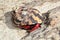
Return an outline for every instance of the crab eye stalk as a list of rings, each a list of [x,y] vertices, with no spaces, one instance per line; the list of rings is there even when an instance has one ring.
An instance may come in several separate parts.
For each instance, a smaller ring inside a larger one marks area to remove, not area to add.
[[[14,9],[13,11],[11,11],[12,16],[15,16],[16,13]]]

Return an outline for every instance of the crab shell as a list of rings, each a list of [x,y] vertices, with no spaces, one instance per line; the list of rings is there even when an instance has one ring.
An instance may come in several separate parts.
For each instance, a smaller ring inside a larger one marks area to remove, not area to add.
[[[30,25],[38,23],[42,23],[41,16],[40,15],[40,11],[34,8],[31,8],[21,7],[16,11],[18,12],[14,11],[13,11],[12,15],[13,21],[17,26],[19,26],[22,25],[20,26],[26,25]]]

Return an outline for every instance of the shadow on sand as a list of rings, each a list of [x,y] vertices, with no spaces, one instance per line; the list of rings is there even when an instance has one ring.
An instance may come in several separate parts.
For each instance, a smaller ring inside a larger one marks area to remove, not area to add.
[[[10,12],[6,12],[4,16],[5,16],[5,23],[8,27],[8,28],[12,29],[16,29],[17,27],[13,24],[12,19],[12,11],[8,11]]]

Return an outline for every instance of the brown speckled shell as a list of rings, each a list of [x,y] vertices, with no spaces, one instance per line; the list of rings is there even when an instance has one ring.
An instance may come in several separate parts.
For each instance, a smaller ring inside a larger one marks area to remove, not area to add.
[[[12,14],[13,16],[12,15],[14,23],[19,26],[20,25],[30,25],[38,23],[42,23],[41,16],[40,17],[40,13],[37,9],[31,8],[21,7],[16,11],[18,12],[15,12]]]

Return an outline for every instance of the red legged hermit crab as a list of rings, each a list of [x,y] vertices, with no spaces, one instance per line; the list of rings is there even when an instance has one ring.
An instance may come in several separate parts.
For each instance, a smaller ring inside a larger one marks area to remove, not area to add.
[[[39,10],[32,8],[21,7],[16,11],[18,12],[14,11],[13,10],[12,16],[13,22],[14,24],[22,29],[24,29],[28,31],[29,32],[31,32],[40,27],[42,27],[40,25],[42,22]]]

